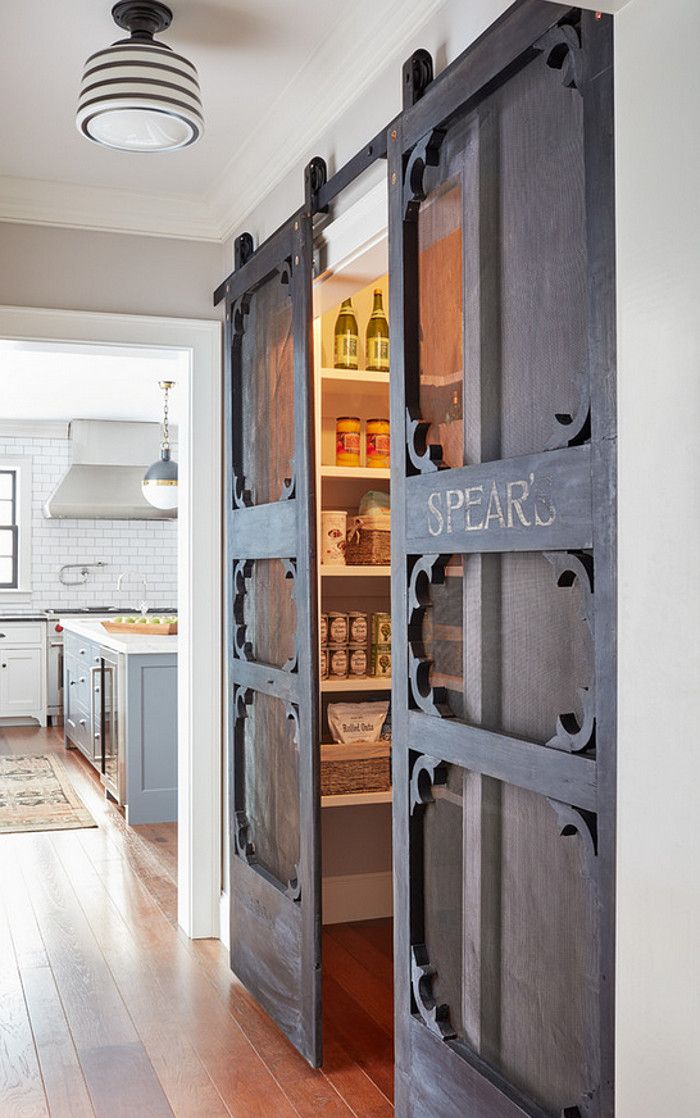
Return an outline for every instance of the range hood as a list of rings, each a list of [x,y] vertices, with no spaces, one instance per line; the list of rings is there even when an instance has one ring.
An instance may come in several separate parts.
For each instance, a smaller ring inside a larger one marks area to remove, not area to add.
[[[142,492],[142,480],[147,468],[158,458],[161,438],[160,423],[76,419],[70,422],[69,430],[72,441],[72,463],[45,504],[42,512],[46,518],[119,519],[171,519],[177,516],[177,509],[159,510],[146,500]]]

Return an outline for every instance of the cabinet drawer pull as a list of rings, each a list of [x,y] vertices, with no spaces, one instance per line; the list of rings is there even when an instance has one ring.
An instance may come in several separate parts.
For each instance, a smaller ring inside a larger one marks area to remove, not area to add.
[[[3,632],[0,632],[0,638],[5,638],[6,636],[7,635]]]

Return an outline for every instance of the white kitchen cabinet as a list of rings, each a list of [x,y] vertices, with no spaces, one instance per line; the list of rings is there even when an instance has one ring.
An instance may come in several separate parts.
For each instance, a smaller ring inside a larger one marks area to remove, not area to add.
[[[0,720],[10,723],[32,718],[37,720],[41,726],[46,726],[46,626],[44,622],[0,622]]]

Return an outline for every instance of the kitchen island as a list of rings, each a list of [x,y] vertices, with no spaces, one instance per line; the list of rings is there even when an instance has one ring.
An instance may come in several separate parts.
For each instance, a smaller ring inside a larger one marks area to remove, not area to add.
[[[177,635],[143,634],[135,630],[116,633],[105,630],[99,619],[67,616],[60,619],[64,632],[64,727],[66,747],[78,747],[99,772],[107,794],[125,808],[127,824],[175,821],[177,814]]]

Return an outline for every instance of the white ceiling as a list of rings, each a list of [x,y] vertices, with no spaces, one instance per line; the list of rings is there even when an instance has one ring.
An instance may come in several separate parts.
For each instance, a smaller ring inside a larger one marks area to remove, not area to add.
[[[126,34],[111,19],[112,0],[17,0],[3,3],[0,48],[0,86],[5,111],[0,116],[0,219],[222,240],[300,156],[312,155],[314,142],[396,53],[397,57],[397,110],[400,96],[400,66],[404,44],[444,0],[295,0],[171,0],[172,26],[156,38],[193,61],[199,73],[206,124],[205,136],[189,149],[161,154],[125,153],[106,150],[80,136],[73,120],[83,64],[88,56]]]

